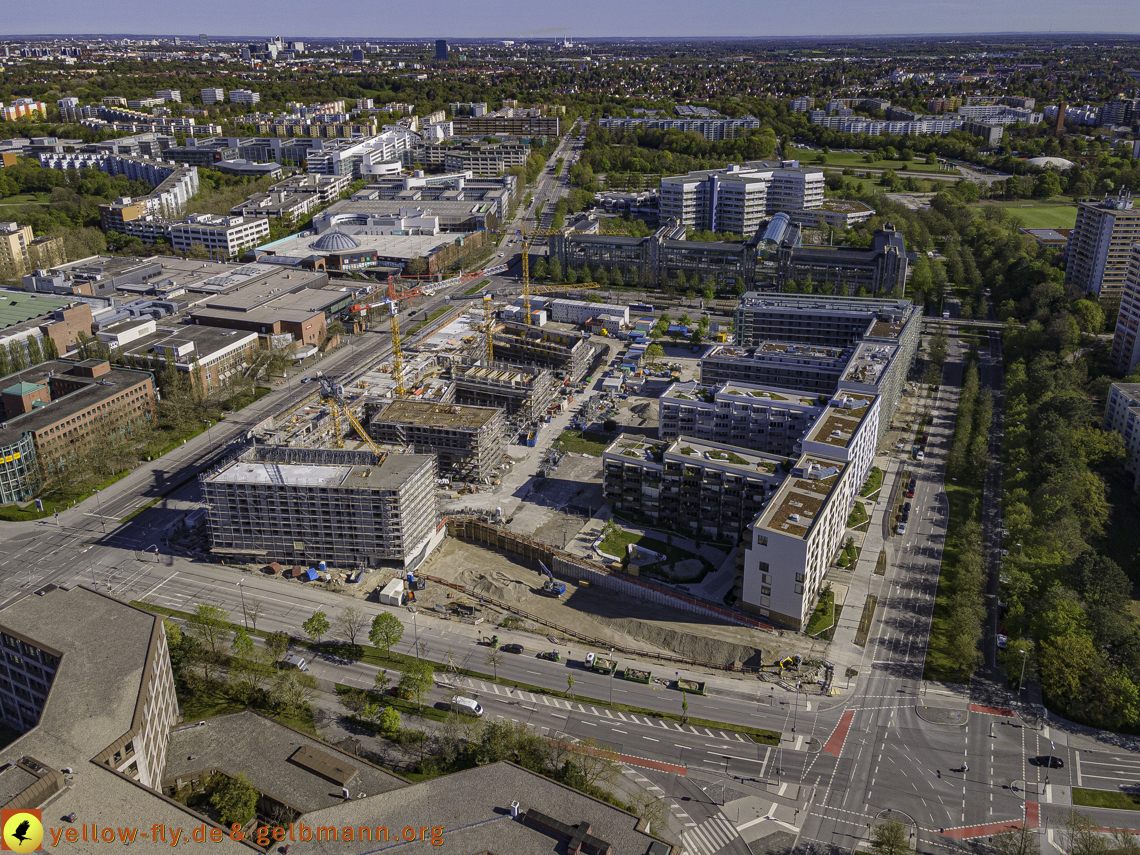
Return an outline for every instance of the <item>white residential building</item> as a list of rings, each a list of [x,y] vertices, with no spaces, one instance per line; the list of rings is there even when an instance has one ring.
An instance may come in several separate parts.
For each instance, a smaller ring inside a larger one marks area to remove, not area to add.
[[[229,98],[232,103],[256,104],[260,102],[260,93],[245,89],[235,89],[230,91]]]
[[[176,251],[187,252],[197,243],[208,249],[212,258],[233,258],[263,242],[268,237],[270,229],[267,218],[262,217],[250,218],[201,214],[187,217],[185,221],[170,225],[171,242]]]
[[[226,91],[222,88],[211,87],[201,89],[201,97],[203,104],[207,104],[224,103],[226,96]]]
[[[806,625],[822,588],[832,559],[842,543],[848,517],[862,482],[857,476],[856,467],[830,457],[820,457],[805,453],[798,461],[787,478],[752,525],[738,587],[741,607],[781,624],[799,629]]]
[[[1140,384],[1128,383],[1113,383],[1110,387],[1103,426],[1104,430],[1117,432],[1123,439],[1126,451],[1123,469],[1134,477],[1134,489],[1140,493]]]
[[[156,96],[166,102],[182,103],[182,98],[180,90],[174,89],[158,90]]]
[[[682,175],[662,178],[660,185],[660,216],[663,221],[674,218],[687,227],[752,236],[763,220],[776,212],[820,208],[824,198],[824,177],[821,170],[810,167],[801,167],[797,161],[757,162],[730,166],[721,170],[703,170]]]

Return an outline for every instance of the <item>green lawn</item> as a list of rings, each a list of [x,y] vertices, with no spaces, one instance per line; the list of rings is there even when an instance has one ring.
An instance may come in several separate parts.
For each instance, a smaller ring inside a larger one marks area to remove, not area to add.
[[[1096,807],[1123,810],[1140,810],[1140,794],[1098,790],[1075,787],[1072,790],[1072,803],[1077,806]]]
[[[835,612],[834,593],[828,588],[821,593],[819,601],[809,620],[808,626],[805,631],[807,635],[814,636],[829,629],[834,625]]]
[[[999,201],[987,201],[974,206],[992,205],[1006,209],[1023,221],[1025,228],[1074,228],[1078,208],[1066,197],[1058,197],[1047,201],[1033,200]]]
[[[239,712],[251,708],[285,725],[316,736],[316,731],[312,711],[307,708],[295,714],[289,715],[278,713],[271,709],[258,709],[256,705],[252,706],[243,701],[235,700],[215,684],[199,690],[194,695],[180,695],[179,699],[187,721],[200,721],[216,716]]]
[[[861,549],[852,544],[844,547],[837,562],[838,566],[842,567],[846,567],[856,562],[860,556]]]
[[[31,204],[44,205],[48,204],[50,197],[50,193],[44,192],[40,193],[26,193],[0,198],[0,206],[16,208]]]
[[[483,279],[464,292],[464,296],[472,296],[480,291],[484,287],[490,283],[491,279]]]
[[[680,561],[696,558],[701,561],[705,573],[715,570],[711,562],[693,553],[653,537],[625,530],[617,526],[611,526],[601,545],[601,550],[622,560],[627,554],[627,545],[634,544],[665,555],[664,565],[672,565]]]
[[[873,467],[870,472],[867,479],[860,492],[860,495],[865,498],[869,498],[880,490],[882,485],[883,473],[881,469],[877,467]]]
[[[567,429],[554,441],[554,446],[560,450],[579,453],[596,457],[600,457],[605,449],[612,443],[614,438],[607,434],[595,432]]]
[[[827,163],[822,165],[857,168],[890,169],[898,171],[939,173],[938,165],[928,165],[918,160],[907,162],[895,160],[877,160],[873,163],[865,162],[863,153],[850,153],[831,151],[826,155]],[[804,165],[815,165],[820,154],[819,151],[791,147],[786,157],[790,159],[799,159]],[[958,174],[956,169],[954,172],[943,172],[944,176]]]
[[[869,518],[862,502],[857,501],[852,508],[847,523],[847,528],[855,528],[867,522]]]

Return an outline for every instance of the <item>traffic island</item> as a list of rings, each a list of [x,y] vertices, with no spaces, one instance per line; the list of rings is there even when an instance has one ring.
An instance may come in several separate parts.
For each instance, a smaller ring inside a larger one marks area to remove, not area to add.
[[[920,704],[915,707],[916,712],[920,719],[929,723],[937,725],[958,727],[967,725],[970,716],[969,709],[961,709],[926,706]]]

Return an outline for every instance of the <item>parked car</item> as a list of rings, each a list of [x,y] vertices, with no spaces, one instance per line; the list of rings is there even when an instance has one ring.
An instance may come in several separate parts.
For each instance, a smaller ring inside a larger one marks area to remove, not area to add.
[[[308,671],[308,667],[304,658],[299,655],[294,653],[290,653],[285,658],[284,662],[288,665],[293,667],[303,672]]]
[[[997,636],[997,647],[1000,649],[1006,649],[1008,642],[1008,637],[1002,633]]]
[[[524,646],[517,643],[509,643],[501,646],[499,649],[505,653],[520,654],[524,653]]]
[[[919,451],[916,457],[917,461],[921,461],[920,462],[924,460],[924,453],[923,451]]]
[[[900,521],[897,528],[897,535],[903,535],[906,533],[906,529],[907,525],[906,521]]]

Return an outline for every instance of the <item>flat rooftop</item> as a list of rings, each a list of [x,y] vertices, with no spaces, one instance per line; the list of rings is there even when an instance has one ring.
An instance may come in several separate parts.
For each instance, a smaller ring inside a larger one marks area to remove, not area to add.
[[[73,299],[54,297],[39,293],[4,289],[0,289],[0,330],[4,330],[53,313],[75,303]]]
[[[314,246],[328,231],[321,235],[311,232],[286,238],[258,248],[257,251],[268,251],[277,256],[292,258],[306,258],[311,256],[346,255],[375,252],[380,260],[409,260],[417,256],[428,257],[443,247],[455,243],[457,239],[468,235],[443,232],[436,235],[411,235],[371,234],[367,226],[357,226],[338,224],[336,230],[350,236],[357,246],[351,249],[322,249]]]
[[[800,406],[817,408],[822,406],[818,397],[757,385],[734,382],[727,382],[716,390],[716,394],[738,396],[753,400],[778,403],[793,406]]]
[[[360,793],[374,795],[407,786],[407,781],[326,743],[249,711],[238,713],[213,717],[204,722],[177,727],[170,732],[164,781],[180,777],[187,779],[206,769],[221,769],[232,775],[243,772],[255,787],[306,813],[344,802],[341,787],[347,786],[354,798]]]
[[[244,312],[271,304],[277,307],[298,308],[311,308],[313,312],[325,308],[329,295],[321,287],[312,287],[327,281],[327,276],[321,272],[286,269],[270,265],[258,265],[259,268],[270,267],[273,272],[219,297],[208,304],[209,309],[224,309],[236,312]]]
[[[291,855],[358,855],[397,847],[401,855],[426,855],[430,853],[566,853],[568,834],[510,817],[510,802],[518,800],[523,815],[529,810],[540,812],[567,826],[588,826],[590,836],[606,844],[609,855],[668,855],[681,851],[638,829],[641,821],[635,816],[508,762],[498,762],[426,781],[419,784],[347,802],[307,814],[303,819],[311,827],[331,826],[353,830],[352,840],[292,842]],[[428,827],[428,840],[386,844],[382,831],[377,837],[376,828],[400,829]],[[442,843],[433,846],[429,830],[438,829]],[[357,833],[360,828],[368,829],[368,839]]]
[[[178,361],[190,362],[195,358],[201,359],[217,351],[239,342],[256,340],[257,334],[251,331],[230,330],[194,324],[189,324],[175,327],[160,327],[154,332],[129,343],[122,348],[125,354],[145,355],[164,347],[177,347],[193,342],[194,350],[185,356],[179,357]]]
[[[501,411],[495,408],[432,403],[402,399],[398,399],[382,407],[373,417],[372,423],[383,422],[391,422],[452,429],[463,429],[476,430],[488,424]]]
[[[668,443],[664,441],[655,440],[638,435],[620,435],[610,446],[606,448],[604,454],[611,454],[660,464]]]
[[[43,595],[28,593],[0,611],[0,629],[22,636],[33,644],[59,656],[59,665],[38,725],[0,752],[0,760],[9,762],[25,754],[52,768],[90,768],[88,761],[131,729],[150,653],[152,635],[159,627],[159,618],[107,596],[82,587],[69,589],[49,587]]]
[[[804,456],[798,463],[793,475],[785,480],[755,524],[763,529],[800,538],[806,537],[829,497],[834,486],[847,464],[833,459]]]
[[[238,460],[209,476],[206,480],[220,484],[274,485],[284,487],[347,489],[397,490],[426,463],[434,459],[429,455],[394,453],[388,455],[380,465],[355,465],[304,463],[281,463],[250,460]]]
[[[884,375],[886,369],[897,354],[899,350],[898,346],[863,342],[857,346],[853,355],[842,378],[844,381],[874,386],[878,386]]]
[[[25,433],[34,432],[60,421],[76,413],[86,411],[130,388],[146,381],[152,375],[145,371],[113,367],[107,372],[96,378],[88,378],[69,373],[78,363],[67,360],[51,360],[0,379],[0,388],[6,389],[22,382],[51,387],[48,372],[54,372],[55,378],[85,383],[81,388],[60,396],[46,405],[37,407],[26,413],[10,418],[0,426],[0,447],[14,443]]]
[[[786,462],[787,458],[734,446],[718,444],[683,435],[674,440],[665,452],[666,457],[681,458],[686,461],[725,465],[750,475],[759,474],[773,476],[779,474],[781,465]]]
[[[859,394],[848,392],[839,392],[832,398],[825,412],[805,437],[806,440],[817,442],[840,448],[848,447],[859,426],[870,411],[876,396]]]

